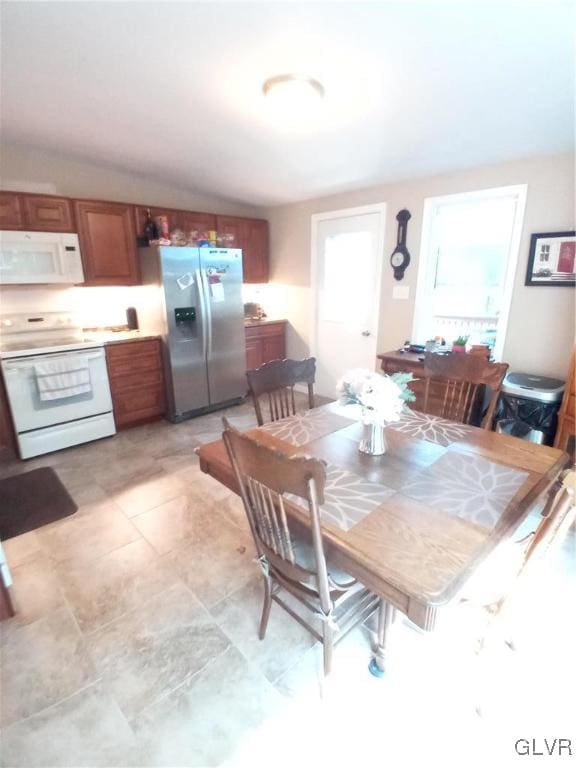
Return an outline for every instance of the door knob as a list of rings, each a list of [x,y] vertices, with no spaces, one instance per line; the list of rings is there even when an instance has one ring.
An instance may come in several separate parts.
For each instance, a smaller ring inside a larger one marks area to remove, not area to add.
[[[364,330],[361,335],[365,337],[367,337],[371,335],[371,332],[367,330]]]

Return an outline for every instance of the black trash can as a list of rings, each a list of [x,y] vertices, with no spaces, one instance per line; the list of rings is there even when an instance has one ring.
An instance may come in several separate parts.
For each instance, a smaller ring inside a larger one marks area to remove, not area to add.
[[[502,393],[499,403],[496,422],[496,432],[507,434],[537,443],[551,445],[554,439],[557,423],[557,415],[562,399],[565,382],[558,379],[527,374],[510,372],[505,377],[502,388]]]

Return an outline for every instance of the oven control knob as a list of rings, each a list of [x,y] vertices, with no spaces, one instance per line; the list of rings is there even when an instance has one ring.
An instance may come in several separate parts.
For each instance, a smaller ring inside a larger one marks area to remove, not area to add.
[[[6,319],[2,320],[2,326],[7,327],[9,327],[13,325],[13,321],[9,319]]]

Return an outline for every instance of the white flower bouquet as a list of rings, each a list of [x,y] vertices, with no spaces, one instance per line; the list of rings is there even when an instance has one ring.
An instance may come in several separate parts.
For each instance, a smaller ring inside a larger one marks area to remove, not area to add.
[[[413,375],[409,373],[398,373],[391,375],[385,375],[365,369],[354,369],[347,372],[337,384],[337,391],[340,405],[359,405],[362,409],[362,420],[367,424],[381,424],[398,421],[405,403],[415,400],[415,395],[408,387],[408,383],[413,380]]]

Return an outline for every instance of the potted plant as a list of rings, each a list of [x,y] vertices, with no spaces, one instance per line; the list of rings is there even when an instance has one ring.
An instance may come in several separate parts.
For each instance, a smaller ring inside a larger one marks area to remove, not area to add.
[[[466,345],[468,341],[469,337],[468,335],[465,336],[461,335],[453,342],[452,347],[452,352],[459,353],[466,353]]]

